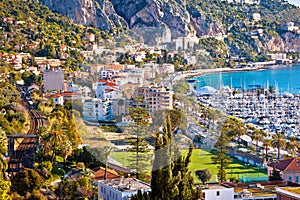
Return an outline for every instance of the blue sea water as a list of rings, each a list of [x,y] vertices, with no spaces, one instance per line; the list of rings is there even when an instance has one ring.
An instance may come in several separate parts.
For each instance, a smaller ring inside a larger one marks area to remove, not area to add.
[[[220,73],[210,74],[204,75],[196,78],[197,82],[195,83],[199,89],[199,87],[207,86],[211,86],[215,88],[219,88],[221,84],[222,85],[227,86],[231,86],[232,88],[249,89],[253,88],[253,85],[259,85],[262,87],[266,88],[269,86],[274,86],[274,88],[278,90],[279,93],[290,92],[288,93],[299,94],[300,92],[300,64],[296,64],[294,65],[280,66],[276,66],[266,69],[255,71],[231,72],[224,73],[224,72]]]

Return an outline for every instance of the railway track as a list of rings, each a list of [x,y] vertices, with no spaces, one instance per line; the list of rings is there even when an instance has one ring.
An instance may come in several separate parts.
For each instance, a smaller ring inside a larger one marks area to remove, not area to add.
[[[29,138],[24,138],[11,157],[9,163],[9,171],[12,172],[16,172],[23,168],[24,167],[33,167],[34,159],[34,154],[36,150],[37,142],[37,137],[27,137]],[[43,126],[44,124],[42,116],[35,110],[31,108],[28,102],[24,97],[23,100],[23,105],[28,108],[29,112],[30,123],[30,127],[27,133],[27,135],[36,135],[38,128]]]

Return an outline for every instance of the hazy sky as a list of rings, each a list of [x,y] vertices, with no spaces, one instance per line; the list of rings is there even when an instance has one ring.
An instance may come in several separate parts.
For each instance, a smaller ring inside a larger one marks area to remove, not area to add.
[[[300,0],[288,0],[290,3],[295,5],[300,6]]]

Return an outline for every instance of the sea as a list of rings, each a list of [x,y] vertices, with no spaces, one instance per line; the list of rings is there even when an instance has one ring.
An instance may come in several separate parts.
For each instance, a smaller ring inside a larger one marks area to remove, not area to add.
[[[295,94],[300,94],[300,64],[293,64],[295,65],[273,66],[266,69],[262,69],[254,71],[223,72],[221,73],[208,74],[193,78],[197,81],[195,83],[198,88],[205,86],[210,86],[217,89],[221,86],[229,86],[236,89],[244,90],[256,88],[260,87],[263,88],[268,88],[272,85],[276,91],[281,94],[285,92]]]

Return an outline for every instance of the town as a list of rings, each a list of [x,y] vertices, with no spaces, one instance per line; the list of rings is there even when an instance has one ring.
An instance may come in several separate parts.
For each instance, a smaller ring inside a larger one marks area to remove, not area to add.
[[[261,0],[224,0],[210,4],[205,1],[198,3],[195,8],[193,2],[184,1],[180,9],[187,9],[195,26],[185,33],[174,36],[174,31],[158,32],[151,37],[151,32],[138,36],[126,27],[115,27],[108,30],[99,30],[95,24],[85,25],[73,23],[69,18],[52,11],[39,1],[14,1],[0,3],[3,8],[0,14],[0,91],[0,199],[88,199],[111,200],[136,199],[143,200],[150,199],[253,200],[300,199],[299,184],[300,168],[299,163],[299,93],[281,93],[277,87],[255,85],[250,89],[220,84],[218,88],[208,86],[197,87],[197,77],[210,74],[266,70],[286,65],[296,67],[300,64],[299,47],[295,38],[300,37],[299,22],[296,18],[270,20],[270,9]],[[202,14],[196,10],[197,5],[208,14],[216,8],[228,12],[228,16],[220,11],[211,14],[214,21],[196,28]],[[300,9],[285,2],[277,2],[278,9]]]

